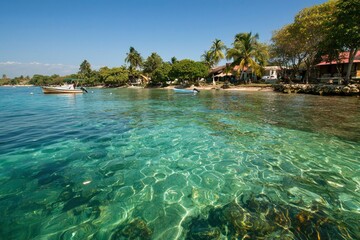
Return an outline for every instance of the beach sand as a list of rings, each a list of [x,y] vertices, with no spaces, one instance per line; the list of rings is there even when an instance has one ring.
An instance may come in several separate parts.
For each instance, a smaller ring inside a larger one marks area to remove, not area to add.
[[[224,89],[219,86],[220,85],[215,86],[211,85],[206,85],[208,86],[198,86],[200,87],[192,86],[184,89],[193,89],[195,88],[199,90],[211,90],[230,91],[246,91],[253,92],[260,91],[265,92],[273,91],[273,88],[270,86],[243,86],[232,86],[229,88]],[[163,89],[172,89],[175,87],[173,86],[168,86]]]

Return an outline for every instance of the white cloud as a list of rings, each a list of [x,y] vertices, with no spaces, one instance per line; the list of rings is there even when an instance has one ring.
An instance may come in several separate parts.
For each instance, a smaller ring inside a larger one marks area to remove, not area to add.
[[[4,74],[11,78],[16,77],[21,75],[26,76],[33,76],[34,74],[49,75],[57,74],[62,76],[72,74],[78,72],[79,66],[69,65],[56,63],[56,64],[49,63],[31,62],[25,63],[21,62],[9,61],[0,62],[0,77]]]
[[[8,61],[6,62],[0,62],[0,65],[11,65],[22,64],[20,62]]]

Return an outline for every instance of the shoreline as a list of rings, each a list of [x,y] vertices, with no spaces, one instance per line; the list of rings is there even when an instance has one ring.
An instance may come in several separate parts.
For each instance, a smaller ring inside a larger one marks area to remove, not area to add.
[[[272,92],[274,91],[272,87],[270,86],[238,86],[226,88],[224,89],[219,86],[214,86],[210,85],[212,86],[201,86],[197,87],[193,86],[185,88],[183,89],[188,89],[190,90],[195,88],[199,90],[214,90],[219,91],[217,90],[226,91],[242,91],[255,92],[259,91],[264,92]],[[175,88],[175,86],[168,86],[161,89],[171,89]]]
[[[203,90],[207,91],[209,90],[213,90],[220,91],[218,90],[225,91],[240,91],[255,92],[259,91],[264,92],[271,92],[275,90],[270,86],[232,86],[228,88],[220,88],[222,87],[218,85],[214,86],[213,85],[199,86],[197,87],[193,85],[189,87],[183,89],[188,89],[190,90],[195,88],[202,91]],[[37,87],[34,85],[2,85],[1,87]],[[164,90],[176,88],[175,87],[177,86],[168,86],[166,87],[150,87],[147,89],[166,89]],[[135,86],[123,86],[119,87],[115,87],[118,88],[143,88],[145,87]],[[107,87],[99,85],[99,86],[86,87],[89,88],[97,88],[95,89],[107,88]]]

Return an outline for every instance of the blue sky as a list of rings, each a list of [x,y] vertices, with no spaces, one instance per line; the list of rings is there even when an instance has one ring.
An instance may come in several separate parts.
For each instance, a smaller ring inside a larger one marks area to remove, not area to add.
[[[80,64],[85,59],[89,61],[93,69],[97,69],[103,66],[114,67],[123,65],[126,54],[132,45],[145,59],[153,52],[158,53],[167,62],[174,56],[179,60],[187,58],[198,61],[205,50],[209,49],[213,40],[217,38],[222,40],[229,48],[236,33],[247,32],[259,33],[261,42],[270,42],[272,32],[293,21],[294,16],[303,8],[326,2],[326,0],[256,0],[250,1],[236,0],[101,0],[5,0],[0,2],[0,75],[5,74],[9,77],[38,74],[58,74],[63,75],[77,72]]]

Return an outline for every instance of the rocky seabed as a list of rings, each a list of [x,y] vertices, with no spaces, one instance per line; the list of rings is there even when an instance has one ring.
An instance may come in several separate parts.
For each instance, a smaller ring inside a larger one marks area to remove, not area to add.
[[[275,84],[274,86],[273,84],[273,89],[278,92],[289,93],[304,93],[308,94],[325,95],[336,95],[359,96],[360,94],[360,84],[340,85],[334,85],[312,84]]]

